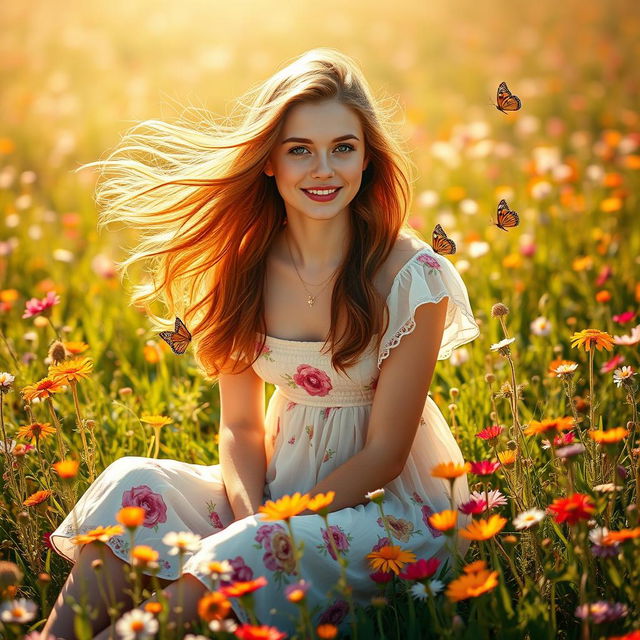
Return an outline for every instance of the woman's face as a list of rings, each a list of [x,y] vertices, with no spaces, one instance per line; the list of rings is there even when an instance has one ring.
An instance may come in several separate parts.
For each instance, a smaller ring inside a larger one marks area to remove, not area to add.
[[[335,100],[325,100],[317,103],[301,103],[293,106],[287,115],[280,135],[265,167],[265,173],[275,179],[279,192],[283,198],[288,216],[297,214],[318,220],[330,219],[341,213],[348,213],[348,206],[359,190],[362,179],[362,173],[368,165],[368,159],[365,149],[363,132],[358,118],[352,110]],[[306,190],[325,189],[329,187],[339,188],[332,199],[316,200],[307,195]]]

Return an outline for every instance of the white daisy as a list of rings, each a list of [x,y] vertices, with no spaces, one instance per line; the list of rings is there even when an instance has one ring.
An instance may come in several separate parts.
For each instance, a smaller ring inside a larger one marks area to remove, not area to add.
[[[234,620],[230,619],[219,620],[215,619],[209,623],[209,629],[214,632],[223,632],[232,633],[237,629],[237,624]]]
[[[545,511],[538,509],[534,507],[519,514],[514,518],[513,523],[517,530],[527,529],[541,521],[545,516]]]
[[[115,628],[117,632],[122,640],[144,640],[153,636],[158,630],[158,622],[151,613],[138,609],[133,609],[122,616],[116,623]]]
[[[172,547],[167,554],[171,555],[175,555],[181,552],[191,551],[196,553],[201,547],[201,535],[190,532],[169,532],[162,538],[162,542],[166,545]]]
[[[556,377],[568,376],[568,375],[573,373],[578,367],[578,363],[572,363],[570,364],[561,364],[554,368],[553,371],[556,375]]]
[[[535,319],[530,323],[530,327],[531,331],[534,335],[541,336],[546,336],[550,334],[552,327],[551,323],[546,317],[540,316]]]
[[[24,598],[20,598],[15,600],[3,602],[0,606],[0,619],[4,622],[8,622],[23,623],[31,621],[35,617],[37,609],[37,605],[32,601]]]
[[[604,538],[608,535],[609,531],[606,526],[597,526],[589,531],[588,536],[592,544],[598,545],[602,545]]]
[[[636,375],[636,373],[631,366],[622,366],[624,367],[615,370],[613,374],[613,380],[617,387],[619,387],[626,382],[630,381],[631,378]]]
[[[614,485],[613,483],[606,483],[604,484],[600,484],[593,487],[593,490],[599,492],[604,493],[608,493],[621,490],[624,487]]]
[[[640,324],[635,327],[631,329],[630,335],[624,335],[620,336],[616,335],[613,336],[613,340],[614,344],[618,345],[627,346],[632,346],[638,344],[640,341]]]
[[[434,595],[436,595],[441,592],[444,588],[445,584],[441,581],[436,579],[432,579],[429,583],[429,587],[431,591]]]
[[[492,344],[490,348],[492,352],[493,351],[504,350],[508,350],[508,346],[515,341],[515,338],[506,338],[508,339],[504,339],[498,343]]]
[[[215,561],[207,561],[202,563],[199,568],[203,574],[210,577],[215,580],[222,580],[229,581],[234,570],[232,565],[226,560],[221,562]]]
[[[410,591],[414,599],[423,601],[428,598],[428,593],[426,588],[424,584],[418,582],[410,587]]]
[[[5,392],[9,390],[12,384],[15,379],[15,377],[7,372],[0,372],[0,392]]]
[[[383,501],[385,494],[385,490],[382,488],[366,493],[365,498],[373,502],[380,503]]]

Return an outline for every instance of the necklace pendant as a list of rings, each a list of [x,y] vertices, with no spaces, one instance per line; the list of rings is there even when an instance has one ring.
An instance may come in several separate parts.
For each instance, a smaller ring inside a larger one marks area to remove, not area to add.
[[[310,295],[309,294],[307,301],[307,303],[310,307],[313,306],[313,305],[315,301],[315,297]]]

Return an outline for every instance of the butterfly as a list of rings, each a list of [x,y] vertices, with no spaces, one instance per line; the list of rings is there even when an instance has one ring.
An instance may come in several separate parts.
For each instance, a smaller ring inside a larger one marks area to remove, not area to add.
[[[505,82],[501,82],[497,90],[497,104],[495,105],[498,110],[506,114],[507,111],[518,111],[521,107],[521,102],[518,96],[512,94]]]
[[[163,331],[158,334],[171,348],[174,353],[178,355],[184,354],[192,338],[191,334],[187,329],[185,325],[180,318],[176,317],[175,322],[175,331]]]
[[[519,218],[517,212],[510,210],[506,201],[503,199],[498,203],[497,214],[498,223],[493,223],[499,228],[505,231],[509,228],[518,226],[519,222]]]
[[[436,224],[432,236],[432,247],[435,252],[442,255],[453,254],[456,252],[456,246],[454,241],[447,236],[440,224]]]

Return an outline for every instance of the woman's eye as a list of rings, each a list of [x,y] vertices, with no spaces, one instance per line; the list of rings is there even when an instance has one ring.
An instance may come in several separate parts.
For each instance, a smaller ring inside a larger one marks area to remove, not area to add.
[[[296,153],[294,152],[300,149],[307,151],[306,147],[298,146],[299,147],[290,148],[289,153],[293,155],[305,155],[302,153]],[[341,144],[336,147],[336,149],[342,148],[346,148],[347,152],[350,152],[355,150],[353,146],[349,144]]]

